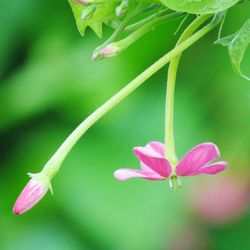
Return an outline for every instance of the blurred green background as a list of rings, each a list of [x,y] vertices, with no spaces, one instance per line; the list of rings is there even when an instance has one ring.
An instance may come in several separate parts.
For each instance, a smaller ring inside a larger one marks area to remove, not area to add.
[[[218,31],[212,32],[183,54],[178,77],[175,108],[175,132],[177,151],[179,157],[196,144],[207,141],[214,141],[221,148],[222,158],[230,162],[230,169],[217,176],[205,176],[183,179],[183,190],[176,192],[170,191],[167,182],[151,182],[143,180],[132,180],[121,184],[112,176],[115,169],[122,167],[139,168],[138,162],[132,153],[132,146],[143,145],[152,140],[164,141],[164,104],[167,67],[163,69],[94,126],[87,133],[74,148],[64,163],[60,172],[53,182],[54,196],[49,194],[32,210],[21,216],[14,216],[11,211],[15,200],[28,180],[27,172],[38,172],[72,130],[89,114],[142,71],[174,46],[177,39],[173,34],[180,21],[164,24],[146,35],[118,57],[95,62],[90,61],[92,52],[102,41],[89,30],[83,39],[78,33],[67,1],[36,1],[26,0],[16,1],[0,0],[0,122],[0,192],[1,196],[0,217],[0,250],[107,250],[222,249],[250,249],[249,175],[250,147],[250,83],[236,75],[232,70],[226,48],[213,45]],[[249,15],[249,2],[229,11],[223,31],[224,36],[239,29]],[[243,66],[244,70],[250,72],[250,53],[247,52]],[[113,31],[108,28],[104,28],[105,38]]]

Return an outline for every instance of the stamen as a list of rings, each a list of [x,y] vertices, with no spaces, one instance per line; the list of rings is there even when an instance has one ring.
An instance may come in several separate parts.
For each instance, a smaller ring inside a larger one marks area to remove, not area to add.
[[[170,188],[174,190],[177,190],[181,188],[181,181],[179,177],[175,175],[171,175],[169,181]]]

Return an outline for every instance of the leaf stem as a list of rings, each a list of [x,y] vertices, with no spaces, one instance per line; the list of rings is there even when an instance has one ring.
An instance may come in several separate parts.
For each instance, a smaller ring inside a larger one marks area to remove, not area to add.
[[[116,42],[111,43],[107,45],[105,46],[107,47],[99,47],[94,51],[92,59],[96,60],[100,59],[104,57],[110,57],[118,55],[120,53],[126,49],[138,39],[144,35],[144,34],[153,29],[159,24],[169,20],[174,20],[172,19],[179,18],[182,14],[183,13],[175,12],[173,13],[157,17],[144,24],[125,38],[122,39]]]
[[[139,21],[128,26],[124,29],[124,32],[132,32],[136,30],[144,25],[149,22],[153,20],[154,20],[154,19],[167,14],[175,13],[177,12],[170,12],[170,10],[168,9],[164,9],[160,11],[158,11],[147,17]]]
[[[139,15],[141,15],[147,12],[158,8],[160,6],[153,4],[145,8],[141,9],[139,4],[136,10],[134,11],[130,14],[122,21],[120,25],[114,32],[101,46],[103,46],[116,40],[123,31],[129,22],[135,17]]]

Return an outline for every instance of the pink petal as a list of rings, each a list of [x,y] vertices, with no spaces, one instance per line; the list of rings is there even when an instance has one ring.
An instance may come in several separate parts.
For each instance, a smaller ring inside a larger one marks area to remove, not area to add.
[[[220,158],[220,153],[216,145],[212,143],[203,143],[198,145],[189,151],[182,159],[178,164],[176,168],[176,171],[177,175],[181,176],[185,176],[192,175],[193,172],[196,171],[202,167],[206,165],[213,160],[218,158],[219,156]]]
[[[165,145],[159,142],[154,141],[149,143],[146,146],[146,148],[148,148],[152,150],[153,151],[154,151],[159,154],[159,155],[164,157],[165,153]]]
[[[204,166],[197,170],[188,174],[188,176],[191,176],[201,174],[208,174],[213,175],[218,173],[224,170],[225,170],[228,165],[228,163],[223,161],[222,161],[220,162],[219,162],[212,164]]]
[[[143,172],[149,172],[154,173],[158,175],[158,174],[149,167],[142,162],[140,162],[141,168],[143,170],[145,171]]]
[[[165,179],[165,178],[161,176],[156,173],[143,171],[143,170],[125,169],[118,169],[120,170],[116,170],[114,174],[115,178],[121,181],[124,181],[133,178],[141,178],[149,180],[161,180]]]
[[[164,145],[158,142],[152,142],[148,144],[147,143],[146,147],[136,147],[134,148],[134,152],[135,154],[142,163],[146,165],[146,168],[150,168],[151,170],[164,177],[168,177],[172,171],[171,165],[170,164],[166,158],[165,160],[164,153]],[[141,168],[144,168],[143,164]]]

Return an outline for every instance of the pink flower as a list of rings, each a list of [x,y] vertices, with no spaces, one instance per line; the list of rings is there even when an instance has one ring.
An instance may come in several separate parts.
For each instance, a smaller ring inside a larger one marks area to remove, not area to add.
[[[28,174],[32,177],[31,179],[24,188],[23,190],[16,201],[15,206],[14,204],[13,212],[18,215],[18,214],[22,214],[30,209],[40,201],[47,192],[50,187],[50,183],[44,178],[42,178],[40,174]]]
[[[200,174],[209,174],[211,175],[216,174],[224,170],[227,166],[227,162],[222,161],[214,163],[210,162],[220,157],[220,153],[216,145],[208,142],[200,144],[195,147],[188,152],[177,164],[176,168],[170,164],[164,153],[165,151],[165,147],[163,143],[157,142],[150,142],[144,147],[135,147],[134,152],[136,156],[140,161],[141,165],[141,170],[127,169],[120,169],[114,172],[114,176],[119,180],[124,181],[131,178],[141,178],[149,180],[164,180],[170,177],[170,185],[173,189],[173,185],[172,181],[177,181],[179,187],[180,185],[177,176],[192,176]]]

